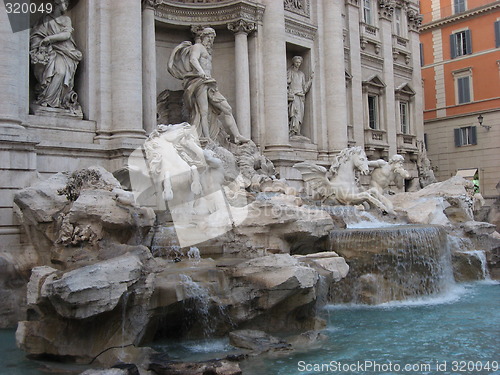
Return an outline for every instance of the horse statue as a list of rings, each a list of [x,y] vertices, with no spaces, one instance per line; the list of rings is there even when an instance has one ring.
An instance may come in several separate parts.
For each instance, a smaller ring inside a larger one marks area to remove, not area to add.
[[[372,207],[378,208],[385,213],[393,213],[392,207],[392,203],[374,188],[364,191],[360,190],[355,173],[357,169],[361,174],[366,175],[369,173],[369,163],[364,150],[359,146],[343,149],[336,157],[329,170],[321,166],[308,162],[302,162],[294,165],[301,173],[304,181],[307,187],[321,197],[323,202],[328,199],[332,199],[343,205],[356,205],[366,202]]]
[[[373,161],[369,161],[369,166],[374,168],[371,174],[371,178],[370,187],[378,190],[380,194],[389,193],[395,194],[388,190],[390,183],[398,183],[397,179],[408,179],[411,177],[408,171],[404,170],[404,157],[397,154],[391,157],[388,162],[382,159]]]

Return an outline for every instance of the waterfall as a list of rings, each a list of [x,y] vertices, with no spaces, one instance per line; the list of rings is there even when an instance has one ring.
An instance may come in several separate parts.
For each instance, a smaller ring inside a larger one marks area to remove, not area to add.
[[[196,282],[189,276],[184,274],[179,275],[184,292],[184,300],[186,311],[190,318],[201,326],[203,335],[206,338],[210,336],[215,330],[215,324],[212,324],[213,317],[210,314],[210,306],[211,298],[208,289]]]
[[[376,304],[394,300],[400,300],[425,295],[438,293],[444,291],[454,283],[450,252],[448,248],[446,232],[439,226],[404,225],[379,228],[362,228],[339,230],[333,230],[330,234],[330,249],[345,258],[350,267],[349,273],[346,278],[335,285],[330,294],[330,299],[334,302],[350,302]]]

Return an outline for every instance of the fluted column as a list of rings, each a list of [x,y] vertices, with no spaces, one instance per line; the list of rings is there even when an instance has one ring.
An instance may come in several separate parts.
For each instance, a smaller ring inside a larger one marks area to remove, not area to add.
[[[228,24],[227,28],[235,33],[235,66],[236,100],[236,120],[240,133],[247,138],[251,138],[251,120],[250,97],[250,84],[249,67],[248,44],[248,34],[255,30],[255,24],[242,20]]]
[[[343,2],[339,1],[324,0],[323,22],[325,35],[328,35],[328,41],[325,45],[325,60],[328,65],[324,72],[326,100],[327,106],[326,118],[328,131],[329,152],[336,152],[348,146],[347,121],[346,101],[345,72],[342,11],[343,13]]]
[[[155,8],[162,0],[143,0],[142,25],[142,61],[143,65],[142,69],[143,89],[143,126],[146,133],[150,133],[156,126],[156,117],[157,113],[156,98],[156,54],[155,31]]]
[[[284,19],[284,5],[283,1],[277,0],[262,0],[266,7],[263,22],[263,46],[265,51],[263,57],[264,67],[265,123],[265,140],[264,138],[265,149],[272,160],[279,156],[274,152],[286,151],[290,150],[287,104],[286,59],[286,41]]]
[[[137,31],[142,28],[141,7],[141,2],[134,0],[113,1],[111,9],[112,37],[112,44],[111,48],[113,65],[111,74],[112,80],[112,139],[122,139],[127,142],[134,138],[144,138],[145,131],[143,130],[142,85],[142,33]]]

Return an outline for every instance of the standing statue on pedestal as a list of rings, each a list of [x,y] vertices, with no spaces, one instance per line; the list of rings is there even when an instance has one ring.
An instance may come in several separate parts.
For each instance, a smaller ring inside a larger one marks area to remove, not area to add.
[[[216,80],[211,77],[212,65],[212,47],[216,34],[214,29],[207,27],[200,32],[194,45],[188,41],[183,42],[174,49],[169,60],[167,70],[174,77],[183,80],[184,92],[184,103],[189,113],[191,125],[195,126],[201,137],[215,141],[220,131],[218,120],[219,115],[222,114],[222,122],[226,130],[237,144],[249,141],[240,134],[232,113],[232,109],[227,100],[218,90]]]
[[[34,25],[30,38],[30,54],[34,75],[37,80],[35,104],[44,107],[69,110],[72,115],[81,116],[81,110],[76,92],[73,91],[75,73],[79,62],[82,58],[82,54],[77,48],[72,36],[73,29],[71,19],[64,14],[68,8],[69,0],[55,0],[53,12],[44,16]]]
[[[303,60],[302,56],[294,56],[292,59],[292,65],[287,72],[288,95],[289,131],[290,136],[297,135],[301,135],[301,128],[304,115],[305,97],[311,86],[314,75],[313,71],[310,77],[307,81],[304,73],[299,70]]]

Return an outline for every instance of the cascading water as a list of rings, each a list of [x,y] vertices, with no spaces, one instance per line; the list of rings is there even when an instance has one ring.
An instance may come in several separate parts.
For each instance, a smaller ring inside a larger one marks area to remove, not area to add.
[[[210,306],[211,299],[209,291],[204,287],[198,283],[192,280],[190,276],[183,274],[179,275],[185,295],[184,298],[187,314],[199,324],[202,328],[203,337],[207,338],[214,332],[215,326],[211,321]]]
[[[437,226],[404,225],[381,228],[363,228],[335,230],[330,233],[330,249],[345,258],[350,267],[349,273],[346,278],[335,285],[335,289],[330,294],[331,302],[342,303],[350,302],[374,304],[432,294],[444,291],[454,282],[452,270],[450,253],[447,244],[447,237],[444,229]]]

